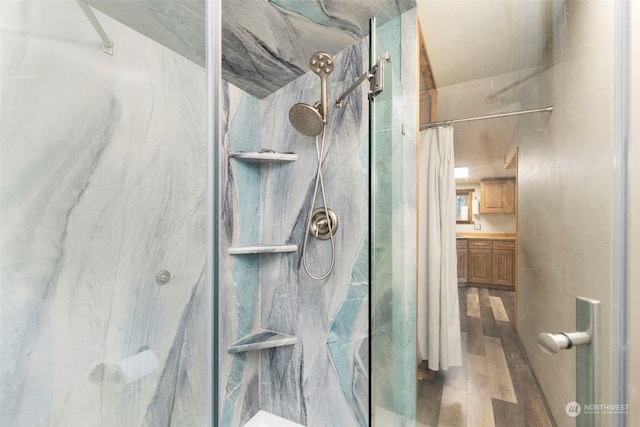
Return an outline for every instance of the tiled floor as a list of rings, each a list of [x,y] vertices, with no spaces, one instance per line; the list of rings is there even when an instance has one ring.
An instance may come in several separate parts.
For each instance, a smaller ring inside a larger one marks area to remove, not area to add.
[[[512,291],[493,290],[484,288],[468,287],[459,289],[463,355],[467,355],[463,366],[437,372],[434,380],[418,380],[417,426],[498,427],[511,427],[528,426],[543,427],[556,425],[550,414],[514,327],[514,295]]]

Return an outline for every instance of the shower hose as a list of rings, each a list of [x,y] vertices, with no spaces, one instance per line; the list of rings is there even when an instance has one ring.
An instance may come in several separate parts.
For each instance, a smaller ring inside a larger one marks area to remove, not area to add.
[[[321,142],[319,136],[316,136],[316,151],[318,163],[318,167],[316,175],[315,186],[308,217],[307,226],[305,230],[305,237],[303,247],[303,263],[306,273],[312,278],[316,280],[322,280],[329,276],[334,267],[335,261],[335,246],[331,220],[328,209],[323,179],[322,166],[324,154],[325,138],[325,131],[326,127],[323,127],[322,133]],[[320,276],[315,276],[309,269],[307,261],[307,245],[315,203],[319,186],[320,186],[325,213],[325,219],[327,223],[330,236],[331,248],[331,263],[326,273]]]

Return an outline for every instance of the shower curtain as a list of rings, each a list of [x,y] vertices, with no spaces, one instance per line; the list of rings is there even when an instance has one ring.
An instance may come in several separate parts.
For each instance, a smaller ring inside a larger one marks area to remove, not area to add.
[[[453,127],[449,125],[431,128],[421,132],[419,155],[419,187],[418,316],[418,339],[420,356],[428,362],[428,367],[433,370],[445,369],[462,364],[456,258],[455,204],[456,192],[454,169]]]

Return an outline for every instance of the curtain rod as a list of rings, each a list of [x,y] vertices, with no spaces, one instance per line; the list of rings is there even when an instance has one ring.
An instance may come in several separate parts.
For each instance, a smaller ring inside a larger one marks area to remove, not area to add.
[[[455,123],[480,120],[495,118],[505,117],[526,114],[544,112],[553,112],[553,106],[548,107],[542,108],[529,110],[510,112],[491,115],[459,119],[447,120],[430,123],[422,124],[420,126],[420,130],[422,130],[442,125],[446,125]]]

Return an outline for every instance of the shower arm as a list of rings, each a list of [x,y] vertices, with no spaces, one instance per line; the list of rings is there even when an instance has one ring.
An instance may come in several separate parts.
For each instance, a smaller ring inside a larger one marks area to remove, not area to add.
[[[381,56],[371,70],[372,71],[367,71],[356,80],[336,101],[336,107],[339,108],[343,107],[345,98],[352,92],[362,83],[366,80],[369,80],[370,86],[368,94],[370,100],[374,99],[383,89],[383,73],[384,69],[382,61],[390,62],[390,54],[387,52]]]
[[[372,74],[367,71],[346,90],[336,101],[336,106],[337,108],[341,108],[343,106],[343,102],[346,97],[354,90],[366,79],[367,79],[371,78]]]

